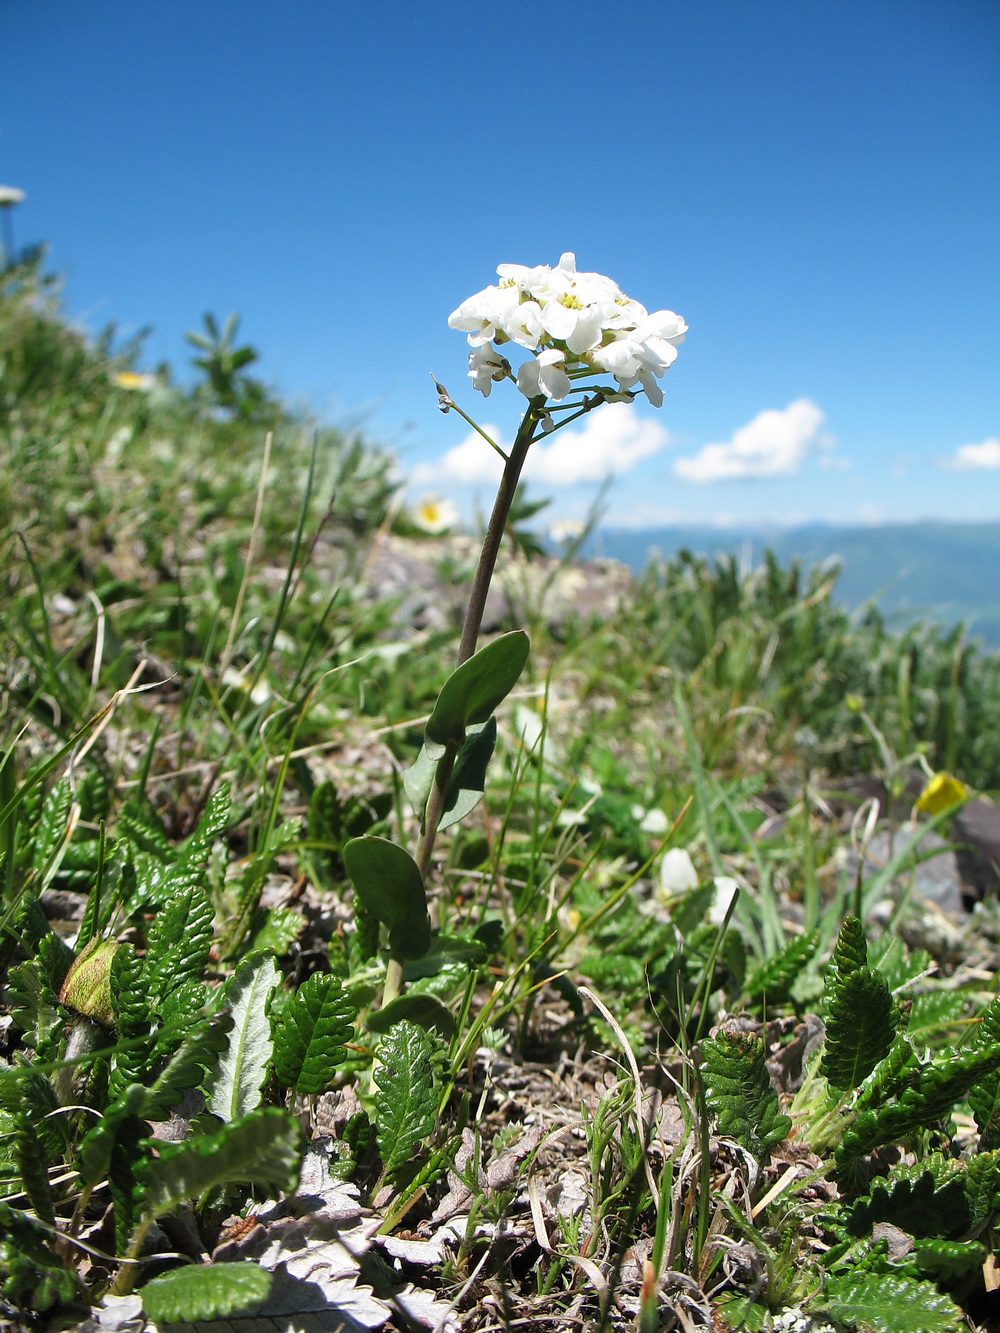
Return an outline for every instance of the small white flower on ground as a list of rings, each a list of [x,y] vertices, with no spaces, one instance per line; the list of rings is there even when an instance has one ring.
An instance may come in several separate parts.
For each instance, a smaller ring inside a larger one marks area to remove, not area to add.
[[[698,876],[689,853],[685,848],[671,848],[664,854],[660,867],[659,886],[662,893],[668,896],[675,896],[697,887]]]
[[[222,681],[224,685],[249,693],[252,702],[259,706],[269,701],[273,696],[273,692],[262,678],[251,686],[251,679],[245,673],[232,667],[226,667],[222,675]]]
[[[637,819],[640,831],[652,836],[658,836],[666,833],[670,825],[669,821],[664,811],[656,807],[646,809],[638,805],[632,808],[633,817]]]
[[[714,876],[715,896],[707,915],[712,924],[721,927],[731,904],[738,893],[740,887],[738,882],[735,878],[727,876]]]
[[[419,500],[412,513],[412,520],[417,527],[430,534],[438,534],[450,531],[458,521],[458,510],[451,500],[433,495],[425,495]]]

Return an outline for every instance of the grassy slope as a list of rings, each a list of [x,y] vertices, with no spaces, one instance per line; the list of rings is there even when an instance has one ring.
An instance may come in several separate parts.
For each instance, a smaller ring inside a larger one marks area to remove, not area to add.
[[[223,811],[196,878],[210,924],[174,965],[194,965],[184,1001],[198,1013],[252,947],[271,949],[281,971],[275,1013],[312,971],[344,982],[360,1011],[356,1043],[326,1098],[299,1096],[305,1123],[333,1123],[347,1173],[391,1229],[429,1226],[466,1127],[493,1183],[466,1165],[472,1222],[442,1263],[406,1275],[458,1305],[465,1325],[602,1317],[598,1289],[611,1274],[628,1305],[604,1308],[607,1327],[631,1326],[640,1293],[634,1244],[689,1276],[662,1299],[707,1309],[709,1289],[757,1292],[757,1317],[839,1289],[818,1257],[835,1238],[817,1211],[837,1196],[797,1187],[754,1219],[730,1215],[709,1186],[758,1203],[785,1167],[768,1161],[769,1146],[830,1172],[831,1116],[804,1096],[796,1142],[789,1145],[760,1064],[741,1092],[709,1103],[727,1143],[699,1139],[709,1119],[683,1127],[688,1096],[701,1096],[687,1052],[728,1007],[768,1020],[778,1047],[823,993],[822,973],[847,905],[860,905],[891,986],[904,986],[915,1045],[949,1055],[976,1025],[991,991],[996,915],[984,912],[960,942],[934,915],[907,910],[904,934],[874,927],[879,902],[904,909],[912,857],[898,875],[852,876],[849,850],[865,833],[830,811],[842,773],[877,768],[892,789],[917,748],[983,786],[1000,786],[998,662],[925,625],[894,637],[875,616],[857,626],[832,602],[829,581],[767,564],[746,578],[732,562],[681,561],[647,572],[611,619],[549,626],[541,593],[524,597],[533,655],[513,699],[503,709],[485,803],[440,843],[430,879],[434,921],[465,950],[409,984],[442,1002],[459,1028],[450,1045],[393,1069],[439,1069],[427,1130],[391,1133],[400,1099],[372,1096],[369,1028],[380,963],[343,871],[344,838],[369,830],[412,846],[417,827],[397,777],[419,749],[422,722],[447,672],[455,635],[415,632],[366,591],[362,574],[389,511],[389,461],[365,446],[307,424],[237,374],[184,394],[162,382],[146,393],[114,382],[134,352],[89,343],[64,325],[31,271],[9,277],[0,301],[0,474],[2,746],[0,802],[17,805],[2,832],[4,962],[20,970],[2,1058],[59,1061],[67,1015],[51,989],[67,955],[32,906],[55,887],[73,939],[101,874],[109,940],[124,931],[148,960],[178,886],[157,898],[201,818]],[[90,1121],[69,1124],[71,1144],[35,1137],[16,1117],[38,1090],[9,1063],[0,1082],[0,1170],[68,1228],[79,1209],[77,1140]],[[3,1250],[8,1299],[53,1309],[66,1298],[60,1258],[41,1246],[21,1270]],[[658,874],[663,831],[675,821],[703,888],[683,896]],[[642,1078],[667,1099],[651,1145],[641,1143],[624,1041],[636,1052]],[[226,1208],[207,1191],[191,1215],[207,1252],[225,1235]],[[727,936],[706,915],[720,874],[744,888]],[[106,706],[109,725],[70,774],[60,748]],[[928,1332],[936,1284],[908,1270],[905,1306]],[[790,804],[784,821],[761,841],[759,792],[778,782]],[[971,1151],[935,1119],[909,1154]],[[69,1089],[108,1124],[107,1091],[96,1076]],[[515,1221],[513,1249],[484,1245],[476,1227]],[[273,1126],[290,1082],[276,1068],[264,1089]],[[113,1070],[150,1088],[162,1063],[129,1067],[120,1052]],[[746,1273],[708,1239],[708,1222],[749,1257]],[[734,1052],[707,1047],[720,1087]],[[109,1197],[98,1183],[87,1220],[97,1227]],[[170,1007],[149,1014],[169,1051]],[[377,1123],[376,1144],[357,1118],[358,1096]],[[257,491],[266,432],[273,432],[271,467]],[[568,1175],[580,1178],[587,1212],[571,1202]],[[206,1116],[186,1125],[192,1138],[219,1125]],[[416,1169],[426,1171],[426,1196],[408,1193]],[[539,1151],[534,1129],[561,1131]],[[116,693],[128,680],[151,688],[125,697]],[[520,742],[545,730],[544,753]],[[764,1163],[751,1187],[746,1153]],[[864,1254],[882,1282],[884,1256]],[[401,1166],[382,1172],[375,1147]],[[364,1280],[393,1284],[376,1264]],[[948,1304],[972,1291],[950,1282]]]

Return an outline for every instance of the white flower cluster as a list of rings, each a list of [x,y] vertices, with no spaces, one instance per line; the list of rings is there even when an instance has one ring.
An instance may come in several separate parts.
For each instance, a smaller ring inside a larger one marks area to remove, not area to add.
[[[631,390],[641,388],[656,407],[664,399],[658,380],[677,357],[676,347],[682,342],[688,327],[681,317],[666,309],[649,314],[644,306],[626,296],[611,279],[598,273],[577,272],[574,254],[564,253],[555,267],[503,264],[496,269],[501,281],[469,297],[449,316],[449,327],[468,333],[470,374],[475,387],[488,397],[493,383],[515,374],[498,348],[512,342],[535,353],[516,370],[517,387],[528,399],[544,396],[558,402],[570,394],[575,381],[608,372],[617,380],[618,392],[608,397],[632,398]]]

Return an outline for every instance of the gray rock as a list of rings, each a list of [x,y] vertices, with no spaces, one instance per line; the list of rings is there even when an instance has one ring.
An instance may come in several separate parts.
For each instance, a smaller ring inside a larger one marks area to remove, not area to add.
[[[974,901],[996,893],[1000,884],[1000,807],[978,797],[968,801],[955,816],[952,832],[954,842],[958,844],[957,863],[963,879],[967,885],[966,902],[970,909]]]

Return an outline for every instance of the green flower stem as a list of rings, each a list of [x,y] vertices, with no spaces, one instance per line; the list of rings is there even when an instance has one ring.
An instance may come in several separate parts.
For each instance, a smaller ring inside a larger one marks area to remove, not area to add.
[[[381,1008],[385,1007],[398,997],[402,989],[404,960],[391,954],[387,963],[381,1003]]]
[[[505,466],[485,536],[466,612],[456,660],[456,667],[461,665],[475,653],[488,593],[512,502],[525,460],[539,422],[538,410],[545,402],[544,396],[532,401],[522,420]],[[431,859],[448,787],[457,754],[457,747],[450,745],[438,763],[425,814],[425,821],[415,860],[422,876],[426,878]]]
[[[521,422],[509,455],[505,455],[504,469],[486,532],[469,599],[456,658],[456,667],[460,666],[475,653],[489,590],[512,503],[529,448],[542,421],[546,398],[542,395],[531,400]],[[422,877],[426,881],[450,780],[459,749],[456,744],[450,744],[436,766],[434,780],[425,810],[424,825],[416,850],[415,861]],[[402,993],[404,958],[389,954],[381,1004],[383,1008]],[[606,401],[602,393],[587,399],[555,428],[561,428]],[[448,403],[503,455],[502,450],[448,398]]]

